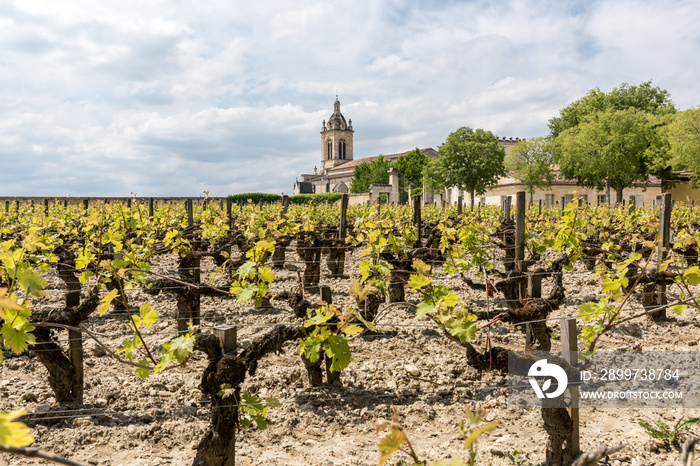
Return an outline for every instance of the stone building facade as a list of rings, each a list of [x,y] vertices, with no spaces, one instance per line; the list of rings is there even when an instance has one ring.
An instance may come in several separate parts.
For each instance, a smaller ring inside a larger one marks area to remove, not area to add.
[[[341,193],[349,193],[352,181],[354,169],[358,165],[376,160],[379,156],[354,159],[353,150],[353,139],[354,131],[352,127],[352,120],[346,120],[340,110],[340,103],[336,96],[334,104],[334,110],[327,122],[323,120],[321,132],[321,157],[320,172],[316,166],[313,174],[301,174],[301,181],[297,179],[294,185],[294,194],[326,193],[330,192]],[[390,162],[393,162],[410,151],[382,156]],[[437,151],[431,148],[419,149],[430,158],[437,157]]]

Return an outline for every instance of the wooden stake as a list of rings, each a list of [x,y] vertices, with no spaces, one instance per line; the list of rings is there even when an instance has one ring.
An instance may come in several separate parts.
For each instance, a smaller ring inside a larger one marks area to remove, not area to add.
[[[213,334],[219,341],[222,349],[225,354],[231,352],[235,352],[237,348],[237,325],[225,325],[223,326],[218,326],[213,328]]]
[[[82,404],[83,400],[84,373],[83,364],[83,343],[82,332],[73,330],[68,330],[69,346],[69,358],[72,365],[75,376],[75,385],[73,388],[75,398]]]
[[[571,317],[561,319],[560,323],[561,333],[562,356],[570,365],[574,366],[578,364],[577,334],[576,319]],[[568,410],[572,420],[573,426],[571,436],[565,443],[565,449],[569,451],[575,456],[580,452],[580,436],[579,395],[579,388],[576,384],[567,388],[570,395],[571,401],[571,406]]]
[[[417,229],[417,237],[416,248],[421,247],[421,232],[422,228],[421,209],[421,195],[415,195],[413,199],[414,203],[413,221],[414,225]]]
[[[515,242],[515,260],[517,269],[524,274],[527,270],[527,266],[524,261],[525,241],[525,230],[526,224],[525,220],[526,208],[526,195],[525,191],[518,191],[516,194],[516,219]],[[520,300],[527,298],[527,282],[521,281],[519,287]]]
[[[328,286],[321,286],[320,288],[321,300],[324,301],[328,304],[332,304],[332,299],[331,288]]]
[[[190,197],[186,202],[186,207],[188,219],[188,226],[193,226],[194,221],[193,214],[193,201]]]
[[[657,247],[657,262],[659,267],[664,260],[670,247],[670,227],[672,204],[671,193],[664,193],[661,197],[661,207],[659,227],[659,232],[660,238]],[[657,305],[663,305],[667,304],[666,285],[658,285],[656,289],[657,295]],[[654,321],[666,321],[667,318],[665,309],[662,309],[650,314]]]

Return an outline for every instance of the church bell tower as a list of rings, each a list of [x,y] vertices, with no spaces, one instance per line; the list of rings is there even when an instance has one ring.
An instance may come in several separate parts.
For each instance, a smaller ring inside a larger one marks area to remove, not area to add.
[[[352,119],[348,124],[340,111],[340,103],[337,97],[334,103],[334,111],[327,122],[323,120],[321,135],[322,148],[321,165],[321,174],[325,174],[329,169],[349,161],[353,160],[353,138]]]

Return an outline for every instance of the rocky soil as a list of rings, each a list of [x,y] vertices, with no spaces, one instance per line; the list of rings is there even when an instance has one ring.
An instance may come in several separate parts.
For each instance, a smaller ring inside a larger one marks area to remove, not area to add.
[[[277,397],[282,405],[269,413],[267,430],[243,429],[237,441],[237,465],[377,465],[379,436],[372,425],[377,418],[390,417],[394,405],[419,457],[429,461],[445,460],[456,454],[466,457],[458,421],[464,418],[464,408],[487,408],[487,421],[499,420],[498,429],[480,439],[477,464],[537,464],[544,461],[545,436],[539,410],[508,409],[503,374],[477,371],[467,365],[464,349],[444,337],[426,317],[416,317],[410,305],[386,306],[377,333],[352,339],[353,363],[341,374],[342,386],[311,388],[298,353],[298,343],[288,343],[282,353],[263,359],[255,376],[248,378],[243,390],[264,397]],[[198,388],[206,360],[199,352],[183,367],[140,380],[130,368],[109,357],[93,340],[85,341],[85,405],[81,408],[56,404],[44,368],[31,354],[7,357],[0,367],[0,410],[27,409],[30,414],[25,420],[32,428],[37,447],[88,465],[186,465],[192,463],[198,442],[208,428],[210,409]],[[638,417],[653,421],[661,419],[670,424],[686,416],[700,416],[700,409],[589,409],[581,411],[581,446],[583,450],[626,442],[629,446],[609,458],[612,464],[653,465],[677,464],[679,453],[660,442],[653,441],[638,424]],[[643,318],[629,322],[601,340],[600,350],[660,350],[695,351],[700,334],[700,318],[695,310],[686,310],[684,314],[660,325]],[[258,310],[229,299],[202,298],[203,328],[232,323],[239,324],[238,341],[241,348],[275,324],[296,322],[286,302],[278,301],[272,309]],[[579,304],[599,298],[600,282],[592,273],[579,268],[565,274],[566,302],[552,317],[575,316]],[[167,296],[151,297],[137,290],[129,293],[133,305],[149,301],[164,318],[145,334],[149,344],[157,346],[176,335],[175,300]],[[480,331],[476,344],[483,349],[488,335],[492,344],[515,350],[524,349],[524,334],[521,328],[496,323],[489,332]],[[89,323],[109,347],[116,349],[129,333],[122,316],[93,317]],[[336,305],[350,304],[349,285],[357,278],[359,251],[355,251],[345,267],[351,276],[342,280],[322,278],[322,285],[330,285]],[[289,249],[286,269],[278,271],[273,293],[296,288],[302,264]],[[61,281],[49,273],[48,297],[36,306],[55,306],[62,298]],[[484,299],[453,277],[440,280],[467,301]],[[0,454],[0,465],[46,464],[39,460]],[[558,320],[549,324],[554,336],[552,351],[560,349]],[[166,258],[155,268],[161,271],[175,269],[175,258]],[[400,464],[408,457],[397,454],[388,464]],[[408,302],[418,303],[418,295],[408,292]],[[630,306],[640,308],[636,298]]]

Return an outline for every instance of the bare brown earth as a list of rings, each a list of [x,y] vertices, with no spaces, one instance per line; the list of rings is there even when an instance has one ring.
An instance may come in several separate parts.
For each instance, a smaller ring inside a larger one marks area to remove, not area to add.
[[[269,413],[267,430],[246,429],[240,432],[237,445],[237,465],[377,465],[379,437],[372,426],[376,418],[389,417],[394,405],[419,456],[428,461],[447,460],[453,455],[467,456],[458,424],[466,408],[487,407],[489,420],[499,420],[499,428],[480,440],[477,464],[537,464],[544,461],[545,436],[539,410],[508,409],[503,374],[477,371],[466,365],[465,350],[443,336],[426,317],[416,317],[408,305],[395,305],[380,319],[379,334],[362,336],[352,339],[353,362],[342,374],[342,387],[311,388],[298,353],[298,343],[287,343],[282,354],[263,359],[255,376],[247,379],[243,390],[265,397],[277,397],[282,405]],[[28,409],[28,421],[36,440],[35,447],[90,465],[188,465],[194,457],[196,445],[208,428],[209,406],[197,388],[206,358],[199,352],[183,367],[141,380],[133,374],[132,369],[110,358],[92,341],[85,341],[85,406],[91,414],[77,414],[68,407],[56,404],[48,384],[46,371],[34,356],[8,357],[0,367],[0,410]],[[581,445],[584,452],[603,444],[628,443],[628,447],[611,457],[611,464],[656,465],[677,464],[678,452],[650,440],[638,424],[638,417],[672,423],[683,417],[700,416],[700,410],[656,409],[652,410],[594,409],[581,411]],[[661,325],[644,318],[628,323],[601,340],[600,350],[697,350],[700,322],[696,311],[686,310],[683,315]],[[228,299],[202,298],[203,328],[232,322],[240,324],[238,339],[241,347],[270,328],[269,324],[296,322],[286,302],[278,302],[275,309],[257,310]],[[579,266],[565,275],[566,302],[552,317],[575,316],[578,304],[599,298],[599,280]],[[164,318],[146,333],[149,344],[158,345],[175,336],[175,299],[134,291],[129,294],[134,305],[150,301]],[[114,318],[92,318],[90,327],[104,336],[104,342],[116,349],[128,334],[126,326]],[[524,333],[517,328],[496,323],[489,332],[492,344],[515,350],[524,349]],[[345,268],[354,276],[340,280],[321,279],[332,288],[335,304],[350,304],[349,286],[357,277],[359,254],[356,250]],[[304,265],[289,251],[290,264],[277,274],[272,293],[297,287],[296,268]],[[36,304],[41,307],[61,302],[61,282],[50,273],[48,298]],[[460,280],[447,277],[440,280],[466,300],[485,298],[469,290]],[[10,465],[46,464],[38,460],[4,455],[0,459]],[[552,350],[560,350],[558,321],[549,324],[555,336]],[[171,256],[156,266],[155,270],[175,269],[175,260]],[[420,377],[412,377],[405,369],[406,363],[419,367]],[[476,344],[484,348],[487,331],[480,332]],[[403,464],[404,455],[396,455],[388,464]],[[408,302],[418,303],[418,295],[408,292]],[[508,456],[520,451],[516,462]],[[638,308],[637,299],[630,304]]]

